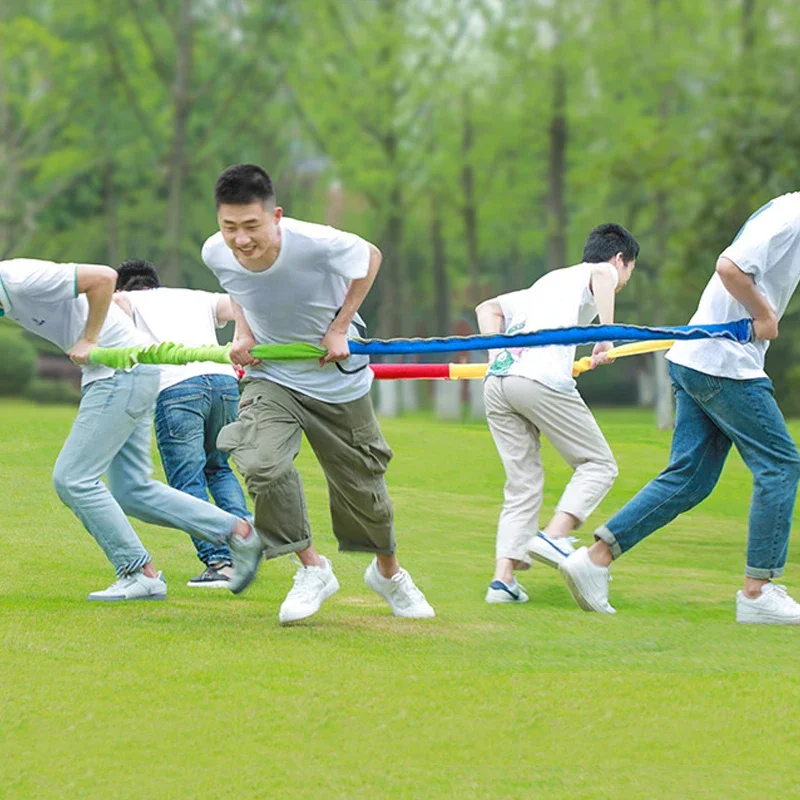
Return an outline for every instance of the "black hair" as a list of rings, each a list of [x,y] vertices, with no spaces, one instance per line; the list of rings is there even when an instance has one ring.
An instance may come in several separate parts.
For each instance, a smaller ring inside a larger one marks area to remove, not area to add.
[[[274,199],[275,195],[272,180],[264,169],[254,164],[238,164],[226,168],[217,179],[214,192],[216,208],[223,204],[238,205],[248,205],[254,202],[258,202],[265,206]]]
[[[132,291],[156,288],[161,287],[160,279],[154,266],[150,261],[135,259],[129,259],[119,265],[117,269],[118,275],[116,289],[120,291]]]
[[[609,261],[618,253],[622,253],[623,259],[626,264],[637,258],[640,250],[639,244],[632,234],[620,225],[613,223],[606,223],[596,227],[590,232],[584,247],[582,259],[584,263],[600,263]]]

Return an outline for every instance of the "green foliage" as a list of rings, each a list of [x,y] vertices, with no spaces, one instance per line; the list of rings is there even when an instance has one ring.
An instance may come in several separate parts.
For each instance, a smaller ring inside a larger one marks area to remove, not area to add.
[[[0,396],[20,396],[24,395],[36,372],[36,352],[33,346],[23,337],[22,332],[17,326],[9,323],[0,323]]]
[[[147,257],[159,265],[171,283],[214,290],[215,280],[199,261],[200,245],[216,229],[211,190],[220,168],[238,161],[260,161],[272,173],[286,213],[352,229],[382,247],[385,263],[363,309],[375,335],[441,334],[458,317],[473,319],[474,299],[530,285],[552,262],[547,243],[553,231],[552,136],[558,72],[563,73],[566,156],[558,177],[564,193],[566,261],[577,262],[588,229],[609,219],[630,227],[642,244],[638,275],[619,298],[618,318],[637,323],[686,323],[719,255],[749,213],[770,197],[797,188],[800,160],[797,53],[800,42],[800,6],[793,0],[693,2],[686,0],[561,0],[554,2],[463,0],[279,1],[268,4],[142,0],[25,3],[13,0],[0,14],[0,257],[24,256],[115,264],[127,257]],[[798,316],[787,317],[768,361],[782,402],[795,411],[791,372],[797,363]]]
[[[59,404],[76,406],[80,403],[81,395],[80,390],[73,385],[65,381],[43,380],[32,380],[24,394],[29,399],[40,404],[61,405]]]

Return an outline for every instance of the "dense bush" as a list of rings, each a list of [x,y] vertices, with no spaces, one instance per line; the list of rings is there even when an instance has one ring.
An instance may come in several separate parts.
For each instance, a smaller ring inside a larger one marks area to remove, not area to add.
[[[26,394],[28,398],[38,403],[47,404],[64,404],[77,405],[80,401],[81,395],[79,389],[70,383],[63,381],[42,380],[36,379],[29,384]]]
[[[23,337],[21,330],[12,324],[5,323],[0,325],[0,396],[21,396],[25,393],[32,381],[36,372],[36,352],[32,344]]]

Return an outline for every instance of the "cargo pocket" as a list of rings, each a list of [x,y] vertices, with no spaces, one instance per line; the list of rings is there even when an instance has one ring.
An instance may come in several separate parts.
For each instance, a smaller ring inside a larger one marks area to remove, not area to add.
[[[393,456],[393,452],[381,433],[377,420],[373,419],[351,430],[351,441],[362,457],[364,464],[371,474],[378,475],[384,474]]]

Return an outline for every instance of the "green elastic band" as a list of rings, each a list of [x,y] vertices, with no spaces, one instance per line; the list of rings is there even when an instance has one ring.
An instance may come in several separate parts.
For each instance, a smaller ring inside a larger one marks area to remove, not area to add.
[[[191,347],[169,343],[156,345],[122,348],[96,348],[90,352],[90,363],[103,365],[116,369],[129,369],[136,364],[183,365],[194,362],[210,362],[230,364],[230,345]],[[279,344],[257,345],[250,351],[253,357],[263,360],[278,361],[288,361],[318,358],[325,355],[326,349],[314,345],[299,343]]]

